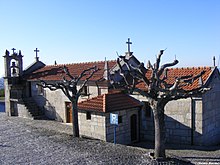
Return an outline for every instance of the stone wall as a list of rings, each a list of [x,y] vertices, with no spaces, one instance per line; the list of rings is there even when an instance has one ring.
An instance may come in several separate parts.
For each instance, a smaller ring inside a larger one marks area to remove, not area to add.
[[[192,141],[192,134],[196,134],[196,132],[193,133],[191,127],[192,129],[192,117],[194,118],[192,115],[192,104],[194,101],[190,98],[186,99],[181,99],[176,101],[172,101],[167,104],[165,108],[165,115],[166,131],[167,143],[185,144],[189,144],[190,145]],[[201,125],[201,121],[198,121],[197,127]],[[197,106],[196,109],[202,108]],[[196,114],[196,113],[197,112],[193,113]]]
[[[213,145],[220,144],[220,101],[218,101],[220,97],[220,82],[218,73],[213,73],[211,80],[212,80],[209,84],[211,90],[207,92],[200,98],[192,98],[182,99],[175,101],[170,102],[166,105],[165,109],[165,113],[166,135],[168,143],[184,144],[205,145]],[[154,129],[153,114],[150,118],[146,117],[146,113],[143,109],[141,112],[141,139],[144,140],[154,141]],[[138,99],[143,101],[147,101],[146,98],[139,95],[133,96]]]
[[[59,89],[55,91],[51,91],[48,89],[46,88],[42,90],[44,91],[43,93],[39,93],[38,85],[37,87],[37,82],[32,82],[31,86],[32,96],[39,106],[40,108],[44,110],[46,116],[51,119],[54,119],[61,122],[66,122],[67,120],[65,104],[65,102],[70,102],[68,98],[64,95],[62,91]],[[88,86],[88,91],[89,95],[87,96],[82,96],[79,98],[79,102],[87,99],[90,98],[94,97],[98,95],[98,90],[96,86]],[[101,90],[101,94],[107,93],[108,89],[105,87],[104,86]]]
[[[106,120],[105,113],[94,112],[90,112],[91,114],[91,119],[87,119],[86,116],[86,111],[79,111],[78,115],[79,123],[79,127],[80,135],[81,135],[93,138],[98,139],[105,141],[106,141],[106,124],[105,120]]]
[[[130,117],[134,114],[138,115],[137,116],[137,142],[139,139],[139,134],[140,128],[139,121],[140,123],[139,116],[139,108],[131,108],[133,109],[129,109],[120,111],[112,112],[118,114],[118,116],[122,116],[122,123],[119,124],[116,129],[116,143],[123,144],[128,144],[132,143],[131,138],[131,132]],[[111,142],[115,141],[114,140],[114,125],[111,125],[110,122],[110,113],[108,113],[106,117],[106,141]]]
[[[203,105],[204,109],[203,114],[203,136],[202,141],[204,145],[213,145],[220,144],[220,100],[219,102],[220,94],[220,83],[219,76],[217,76],[213,75],[213,80],[210,84],[211,88],[211,90],[204,94],[203,99]]]
[[[166,139],[167,143],[184,144],[188,144],[197,143],[199,142],[201,138],[202,128],[202,103],[201,98],[189,98],[187,99],[181,99],[176,101],[172,101],[167,104],[165,108],[165,115]],[[150,117],[146,115],[146,110],[145,112],[144,107],[141,111],[141,140],[154,141],[154,122],[153,113],[151,109],[151,115]],[[139,95],[134,96],[134,97],[142,101],[148,101],[143,97]],[[195,129],[192,129],[192,125],[193,127]],[[192,122],[192,118],[193,116],[193,121]],[[193,111],[193,115],[192,114]]]
[[[18,116],[20,117],[33,119],[32,115],[31,115],[27,109],[24,104],[16,103],[17,110],[18,112]]]
[[[79,125],[80,135],[98,139],[105,141],[112,142],[114,142],[114,125],[110,125],[110,113],[105,113],[90,111],[91,113],[91,118],[89,121],[86,117],[86,111],[84,111],[80,110],[79,115]],[[123,110],[114,112],[112,113],[117,113],[118,115],[122,117],[122,123],[119,123],[119,124],[116,129],[116,143],[121,144],[129,144],[132,142],[131,139],[131,135],[130,118],[133,114],[137,115],[137,142],[139,139],[139,108],[131,108],[133,109]]]

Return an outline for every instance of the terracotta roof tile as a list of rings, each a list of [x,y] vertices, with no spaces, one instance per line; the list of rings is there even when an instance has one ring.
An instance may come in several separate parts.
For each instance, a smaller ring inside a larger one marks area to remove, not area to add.
[[[78,106],[80,110],[86,110],[104,112],[111,112],[116,111],[138,107],[142,106],[140,102],[137,100],[126,94],[125,94],[118,92],[116,93],[110,93],[102,95],[100,95],[91,99],[86,100],[79,103]]]
[[[46,80],[62,80],[63,76],[65,76],[63,69],[64,64],[60,64],[62,65],[48,65],[34,72],[30,75],[28,75],[27,79],[30,80],[39,80],[37,79]],[[65,65],[69,70],[71,75],[76,76],[80,75],[83,70],[96,66],[100,69],[98,72],[96,72],[90,80],[97,80],[103,77],[105,61],[98,61],[96,62],[77,63],[69,64],[65,64]],[[108,61],[109,68],[112,68],[116,63],[116,61]]]
[[[213,67],[188,67],[186,68],[172,68],[167,70],[167,78],[166,82],[169,84],[173,84],[174,83],[176,78],[178,77],[190,75],[196,76],[197,75],[203,71],[205,71],[205,72],[202,77],[203,82],[206,83],[208,79],[211,75],[214,69]],[[182,89],[189,90],[195,89],[199,87],[199,79],[196,79],[193,83],[193,84],[182,87],[184,88]],[[145,84],[141,82],[141,83],[138,84],[137,87],[144,90],[144,89],[146,90]],[[152,72],[150,71],[149,71],[146,74],[146,76],[149,80]]]

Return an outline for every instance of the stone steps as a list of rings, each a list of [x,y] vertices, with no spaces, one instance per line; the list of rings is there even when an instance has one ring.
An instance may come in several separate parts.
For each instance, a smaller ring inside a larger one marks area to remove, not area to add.
[[[39,107],[36,103],[32,98],[24,98],[22,99],[25,106],[32,119],[45,119],[44,113],[41,111]]]

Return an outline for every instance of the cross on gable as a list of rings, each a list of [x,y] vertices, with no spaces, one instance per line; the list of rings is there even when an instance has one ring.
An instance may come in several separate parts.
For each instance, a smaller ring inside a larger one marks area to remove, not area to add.
[[[40,50],[39,51],[37,47],[34,51],[35,53],[36,51],[36,58],[38,58],[38,56],[37,55]]]
[[[125,43],[128,44],[128,51],[130,54],[130,46],[132,43],[131,41],[130,43],[130,38],[127,39],[129,40]]]
[[[16,49],[14,48],[11,49],[13,52],[14,55]]]

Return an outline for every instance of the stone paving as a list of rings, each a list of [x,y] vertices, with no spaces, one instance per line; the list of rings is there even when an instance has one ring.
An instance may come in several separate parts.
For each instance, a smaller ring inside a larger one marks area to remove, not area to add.
[[[98,140],[94,140],[82,138],[74,138],[71,136],[72,132],[72,126],[53,121],[43,120],[33,120],[16,117],[7,117],[4,113],[0,113],[0,165],[19,164],[25,165],[53,164],[53,165],[60,164],[85,164],[92,165],[96,164],[100,165],[105,164],[132,164],[130,165],[139,164],[159,164],[151,161],[149,158],[148,153],[153,151],[153,146],[143,142],[136,144],[136,147],[127,146],[103,142]],[[173,160],[168,163],[158,163],[163,165],[174,164],[182,164],[184,162],[179,161],[180,157],[186,160],[190,161],[194,164],[220,164],[220,146],[206,148],[202,147],[176,147],[169,146],[166,153],[173,158],[177,157],[178,159],[172,164]],[[190,164],[190,162],[183,164]]]
[[[31,165],[47,164],[94,164],[149,164],[149,159],[146,154],[145,150],[127,146],[119,145],[115,145],[111,143],[106,143],[101,141],[88,139],[78,138],[73,138],[71,135],[71,126],[66,125],[52,121],[38,120],[34,120],[26,119],[15,117],[7,117],[1,113],[0,114],[0,165],[17,164],[33,164]]]

